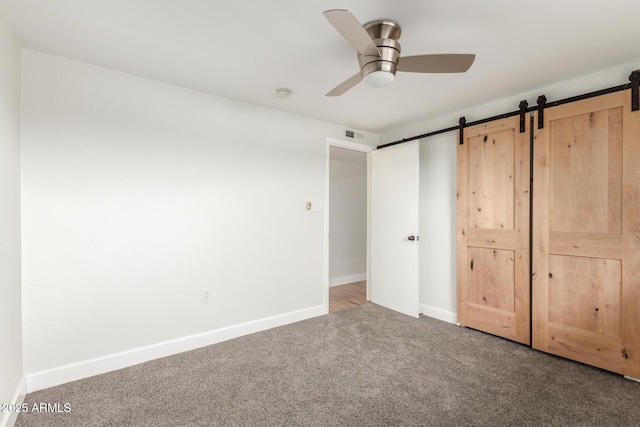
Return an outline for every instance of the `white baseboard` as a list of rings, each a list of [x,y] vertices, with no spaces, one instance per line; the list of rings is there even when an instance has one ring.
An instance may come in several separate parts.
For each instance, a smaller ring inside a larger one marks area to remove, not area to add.
[[[152,345],[71,364],[47,370],[27,374],[27,389],[29,393],[39,390],[96,375],[131,366],[155,359],[203,347],[235,338],[326,314],[326,306],[322,305],[257,320],[188,336]]]
[[[637,382],[640,382],[640,379],[639,379],[625,375],[624,377],[625,379]]]
[[[24,401],[27,391],[27,381],[26,377],[23,377],[18,386],[11,402],[10,403],[16,406],[21,405]],[[13,412],[1,413],[0,411],[0,427],[13,427],[16,421],[19,414],[18,412]]]
[[[350,275],[331,278],[329,280],[329,285],[330,287],[343,285],[356,282],[365,281],[366,279],[366,273],[360,273],[358,274]]]
[[[420,304],[420,310],[423,315],[441,320],[449,323],[456,324],[457,322],[457,313],[453,312],[422,304]]]

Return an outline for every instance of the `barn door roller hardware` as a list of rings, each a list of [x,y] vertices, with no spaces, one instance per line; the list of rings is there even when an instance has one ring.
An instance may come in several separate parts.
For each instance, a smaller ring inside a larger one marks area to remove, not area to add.
[[[519,123],[519,129],[520,133],[524,133],[525,131],[525,123],[528,104],[527,100],[522,100],[519,105],[520,112]]]
[[[635,70],[637,71],[633,71],[629,77],[631,84],[631,99],[632,111],[636,111],[640,110],[640,95],[639,91],[640,75],[640,70]]]
[[[545,105],[547,100],[545,95],[540,95],[537,100],[538,122],[538,129],[543,129],[544,127],[544,111]]]
[[[464,116],[459,119],[459,145],[463,145],[464,143],[464,128],[466,123],[466,119]]]

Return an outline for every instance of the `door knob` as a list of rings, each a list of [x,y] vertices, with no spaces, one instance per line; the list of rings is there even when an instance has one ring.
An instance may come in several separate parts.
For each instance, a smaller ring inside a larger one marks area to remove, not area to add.
[[[408,237],[409,242],[410,241],[414,241],[415,239],[416,238],[412,235]]]

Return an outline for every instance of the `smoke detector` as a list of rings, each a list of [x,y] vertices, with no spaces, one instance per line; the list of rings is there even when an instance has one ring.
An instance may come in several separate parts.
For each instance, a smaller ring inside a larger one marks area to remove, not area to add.
[[[283,99],[290,98],[292,94],[292,92],[290,89],[286,88],[279,88],[275,90],[276,97]]]

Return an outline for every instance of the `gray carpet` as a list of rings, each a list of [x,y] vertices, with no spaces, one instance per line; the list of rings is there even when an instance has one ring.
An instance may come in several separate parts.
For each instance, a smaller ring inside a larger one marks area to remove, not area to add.
[[[70,403],[72,412],[58,414],[24,413],[18,417],[16,426],[409,426],[514,426],[537,425],[592,426],[640,425],[640,384],[601,370],[538,352],[524,346],[482,333],[429,318],[413,319],[372,304],[362,306],[251,335],[200,349],[29,394],[24,402]]]

